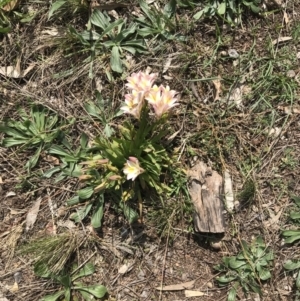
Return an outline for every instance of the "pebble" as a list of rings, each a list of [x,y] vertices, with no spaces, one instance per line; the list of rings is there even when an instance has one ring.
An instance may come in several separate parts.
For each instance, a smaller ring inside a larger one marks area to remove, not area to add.
[[[148,292],[144,290],[141,295],[142,298],[146,298],[150,295],[149,294]]]
[[[205,285],[209,288],[213,288],[213,283],[211,282],[209,282]]]
[[[288,72],[287,70],[286,76],[292,78],[293,78],[297,75],[296,74],[294,70],[289,70]]]
[[[19,284],[22,278],[22,273],[19,271],[14,274],[14,278],[15,282]]]
[[[211,244],[210,244],[212,248],[216,250],[220,250],[222,245],[222,243],[220,242],[211,242]]]
[[[238,52],[234,49],[229,49],[228,51],[228,55],[232,58],[238,58],[239,56]]]

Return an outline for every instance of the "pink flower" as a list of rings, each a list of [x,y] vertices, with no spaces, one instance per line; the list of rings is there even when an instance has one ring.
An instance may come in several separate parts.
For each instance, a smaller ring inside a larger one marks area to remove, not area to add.
[[[174,106],[178,105],[177,100],[178,99],[174,96],[178,93],[174,90],[170,90],[170,86],[163,87],[162,84],[159,88],[156,84],[149,92],[146,98],[148,102],[153,108],[155,112],[155,114],[158,118],[169,111]]]
[[[125,85],[130,89],[139,92],[144,92],[144,93],[148,92],[151,88],[153,84],[157,77],[157,73],[156,75],[155,73],[149,74],[149,71],[143,72],[139,71],[138,73],[134,73],[130,76],[127,79],[128,83]]]
[[[132,93],[130,94],[126,94],[125,97],[125,103],[120,109],[124,112],[132,115],[138,119],[140,118],[141,110],[143,106],[144,101],[144,97],[143,92],[132,91]]]
[[[133,179],[131,180],[134,181],[138,175],[139,175],[144,172],[144,169],[140,167],[138,159],[134,157],[129,157],[129,159],[125,164],[123,170],[124,174],[127,175],[127,180]]]

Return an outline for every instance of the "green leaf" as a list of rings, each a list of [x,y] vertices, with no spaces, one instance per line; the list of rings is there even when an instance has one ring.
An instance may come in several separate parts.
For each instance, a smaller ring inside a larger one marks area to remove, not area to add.
[[[126,218],[130,224],[133,223],[138,220],[139,215],[138,214],[136,211],[123,202],[121,201],[119,204]]]
[[[44,172],[44,174],[42,176],[46,178],[49,178],[53,176],[53,174],[54,174],[60,171],[61,169],[61,167],[60,166],[56,166],[56,167],[50,169]]]
[[[177,4],[176,0],[170,0],[165,6],[163,10],[164,14],[165,15],[169,18],[175,14],[176,10],[176,4]]]
[[[74,281],[79,278],[91,275],[95,272],[95,268],[93,264],[92,263],[88,263],[86,264],[76,273],[72,276],[72,281]]]
[[[25,165],[25,167],[29,169],[29,170],[34,167],[35,167],[39,159],[42,148],[42,144],[37,150],[33,156],[29,159]]]
[[[113,128],[108,124],[106,124],[103,131],[105,135],[107,138],[111,137],[114,132]]]
[[[57,279],[64,287],[66,290],[70,288],[71,286],[71,279],[69,274],[67,274],[65,275],[59,276]]]
[[[236,257],[234,257],[230,260],[229,264],[232,269],[237,269],[247,264],[247,262],[242,260],[237,260]]]
[[[253,13],[259,13],[261,11],[260,7],[257,6],[253,4],[251,4],[250,7]]]
[[[11,31],[11,27],[9,26],[5,27],[0,27],[0,33],[1,33],[5,34],[10,32]]]
[[[260,279],[264,281],[271,278],[271,274],[269,270],[265,269],[262,269],[259,271],[259,275]]]
[[[254,244],[258,246],[256,247],[261,247],[263,250],[265,248],[265,244],[261,236],[258,236],[255,241]]]
[[[287,270],[294,270],[300,268],[300,260],[288,260],[284,263],[283,267]]]
[[[257,258],[259,258],[263,256],[265,252],[265,250],[263,248],[259,247],[257,247],[256,250],[257,251],[252,253],[255,254]]]
[[[70,154],[64,149],[60,146],[58,145],[52,145],[48,150],[49,153],[54,154],[65,157],[66,156],[70,156]]]
[[[235,280],[236,280],[237,277],[235,276],[230,276],[225,275],[221,276],[216,278],[216,279],[219,283],[225,285],[223,284],[227,284]]]
[[[298,235],[300,235],[300,230],[286,230],[282,232],[282,235],[286,237]]]
[[[88,214],[90,211],[92,207],[92,204],[89,204],[84,207],[78,210],[77,211],[76,213],[72,213],[70,217],[70,219],[74,220],[74,222],[79,222],[85,218]]]
[[[248,284],[253,292],[258,293],[260,295],[262,295],[262,292],[260,286],[256,283],[254,279],[252,277],[252,281],[250,280]]]
[[[123,40],[124,40],[131,35],[136,31],[136,25],[133,25],[126,29],[124,29],[118,34],[114,40],[115,43],[119,45],[121,44]],[[120,26],[122,25],[121,23]]]
[[[23,23],[30,23],[37,15],[37,13],[32,12],[28,13],[30,14],[24,15],[19,16],[21,17],[20,22]]]
[[[80,139],[80,144],[82,149],[85,149],[87,146],[89,139],[88,135],[87,135],[84,133],[82,133]]]
[[[70,206],[77,205],[80,201],[80,200],[79,196],[75,196],[71,198],[72,199],[67,200],[67,205]]]
[[[245,240],[241,240],[242,250],[243,248],[243,253],[247,255],[248,257],[250,253],[250,251],[249,247],[246,241]]]
[[[227,299],[227,301],[234,301],[236,300],[236,296],[237,292],[235,288],[233,286],[229,291]]]
[[[92,196],[94,191],[93,187],[88,187],[81,189],[76,192],[80,199],[84,200],[88,199]]]
[[[293,201],[294,199],[294,201],[299,208],[300,206],[300,197],[298,196],[292,196],[293,197],[291,197]]]
[[[300,270],[297,275],[296,281],[295,284],[298,290],[300,289]]]
[[[83,290],[81,290],[79,291],[85,301],[91,301],[95,300],[94,297],[94,296]]]
[[[96,9],[95,9],[92,14],[90,19],[91,23],[99,27],[104,30],[108,26],[109,22],[109,20],[100,10]]]
[[[294,220],[299,219],[300,219],[300,212],[291,212],[290,214],[290,218]]]
[[[24,139],[28,139],[27,135],[23,133],[22,132],[17,130],[12,127],[3,125],[4,124],[0,124],[0,132],[6,133],[7,135],[12,136],[18,138]],[[19,124],[13,123],[12,125],[15,127],[19,128]],[[24,128],[23,130],[25,130]]]
[[[2,142],[2,145],[5,147],[11,147],[17,145],[23,144],[27,144],[29,142],[29,138],[20,139],[18,138],[19,139],[13,138],[4,138]]]
[[[63,294],[64,296],[64,291],[60,291],[52,295],[49,295],[42,297],[43,298],[39,300],[41,301],[55,301],[59,299]]]
[[[150,27],[145,27],[137,30],[139,35],[142,37],[146,37],[152,35],[158,34],[157,30],[154,29]]]
[[[50,278],[52,274],[47,265],[43,263],[36,263],[34,266],[34,273],[38,276],[44,278]]]
[[[94,10],[94,11],[91,17],[91,23],[101,28],[103,31],[100,36],[99,39],[103,37],[103,36],[107,34],[108,34],[112,39],[113,37],[111,33],[115,27],[119,26],[119,25],[124,23],[124,21],[123,19],[119,19],[111,23],[110,24],[110,19],[103,14],[103,13],[98,10]]]
[[[262,258],[265,259],[267,261],[273,261],[274,259],[274,254],[272,250],[271,250]]]
[[[263,259],[258,260],[257,264],[259,264],[261,266],[267,266],[268,265],[268,261],[266,259],[262,258]]]
[[[120,58],[120,55],[118,46],[114,46],[112,49],[111,54],[111,60],[110,62],[112,70],[116,72],[121,73],[123,72],[122,66],[122,62]]]
[[[283,231],[282,234],[285,238],[285,243],[293,243],[295,241],[300,239],[300,231],[298,230],[285,230],[287,231]]]
[[[193,17],[195,20],[199,20],[204,14],[205,12],[203,8],[202,10],[201,10],[194,15]]]
[[[91,220],[91,225],[92,223],[93,228],[97,229],[101,227],[102,220],[103,216],[103,210],[104,200],[104,196],[102,193],[100,196],[100,200],[98,202],[94,213]]]
[[[102,285],[91,285],[93,286],[79,287],[74,287],[74,289],[81,290],[85,291],[93,295],[98,298],[102,298],[106,295],[107,291],[106,287]]]
[[[224,15],[226,11],[226,2],[225,1],[221,3],[220,3],[218,7],[218,14],[220,15]]]
[[[48,21],[51,18],[54,13],[55,12],[66,3],[66,0],[59,0],[55,2],[54,2],[51,7],[48,14]]]
[[[96,106],[96,105],[91,102],[87,102],[89,103],[85,103],[84,106],[85,110],[92,116],[98,118],[102,123],[103,121],[103,117],[99,114],[103,114],[102,113],[101,109]]]
[[[145,1],[141,0],[139,2],[140,9],[141,8],[150,21],[154,24],[156,23],[156,20],[153,13],[148,5]]]
[[[64,301],[71,301],[71,287],[70,289],[71,284],[70,282],[70,286],[65,289],[64,296],[65,296]]]

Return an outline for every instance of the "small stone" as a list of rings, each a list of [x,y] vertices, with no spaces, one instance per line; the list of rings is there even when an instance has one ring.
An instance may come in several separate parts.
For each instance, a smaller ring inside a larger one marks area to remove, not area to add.
[[[21,280],[22,276],[22,273],[19,271],[14,274],[14,278],[15,282],[19,284]]]
[[[183,273],[182,275],[182,279],[183,281],[187,281],[188,277],[188,274],[187,273]]]
[[[240,208],[240,202],[239,201],[235,201],[234,204],[234,208],[237,212]]]
[[[238,58],[239,56],[238,52],[234,49],[229,49],[228,51],[228,55],[232,58]]]
[[[143,270],[140,270],[137,276],[138,276],[139,279],[144,279],[145,278],[145,274]]]
[[[62,206],[58,208],[56,212],[56,216],[61,217],[65,216],[67,212],[67,208],[63,206]]]
[[[142,298],[148,298],[149,294],[148,291],[144,290],[141,295]]]
[[[211,282],[209,282],[205,285],[209,288],[213,288],[213,283]]]
[[[291,291],[292,290],[291,286],[287,285],[283,287],[285,288],[284,289],[287,291]]]
[[[288,70],[286,74],[287,76],[288,77],[293,78],[297,75],[296,74],[294,70],[289,70],[289,72]]]
[[[222,245],[221,242],[211,242],[211,244],[210,244],[212,248],[216,250],[220,250]]]

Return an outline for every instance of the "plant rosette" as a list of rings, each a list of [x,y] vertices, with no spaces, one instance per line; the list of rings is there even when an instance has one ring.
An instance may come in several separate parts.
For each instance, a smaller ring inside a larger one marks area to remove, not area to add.
[[[138,200],[140,215],[142,206],[142,191],[152,188],[159,194],[170,191],[169,187],[163,183],[161,176],[167,171],[175,166],[164,144],[163,140],[169,132],[168,125],[168,116],[171,109],[178,105],[176,96],[177,92],[168,87],[153,85],[158,75],[147,71],[135,73],[128,77],[126,86],[129,93],[125,95],[125,101],[121,107],[123,113],[134,117],[136,121],[127,120],[117,127],[119,135],[112,137],[97,136],[90,151],[91,155],[90,160],[79,163],[84,166],[78,180],[85,181],[86,187],[78,191],[76,196],[67,202],[71,206],[80,202],[90,200],[84,207],[72,216],[75,221],[79,221],[86,217],[91,208],[94,202],[97,208],[92,219],[92,225],[99,227],[103,216],[104,193],[110,193],[111,197],[117,199],[116,203],[123,210],[129,206],[128,200]],[[137,218],[137,214],[124,214],[131,217],[130,222]]]

